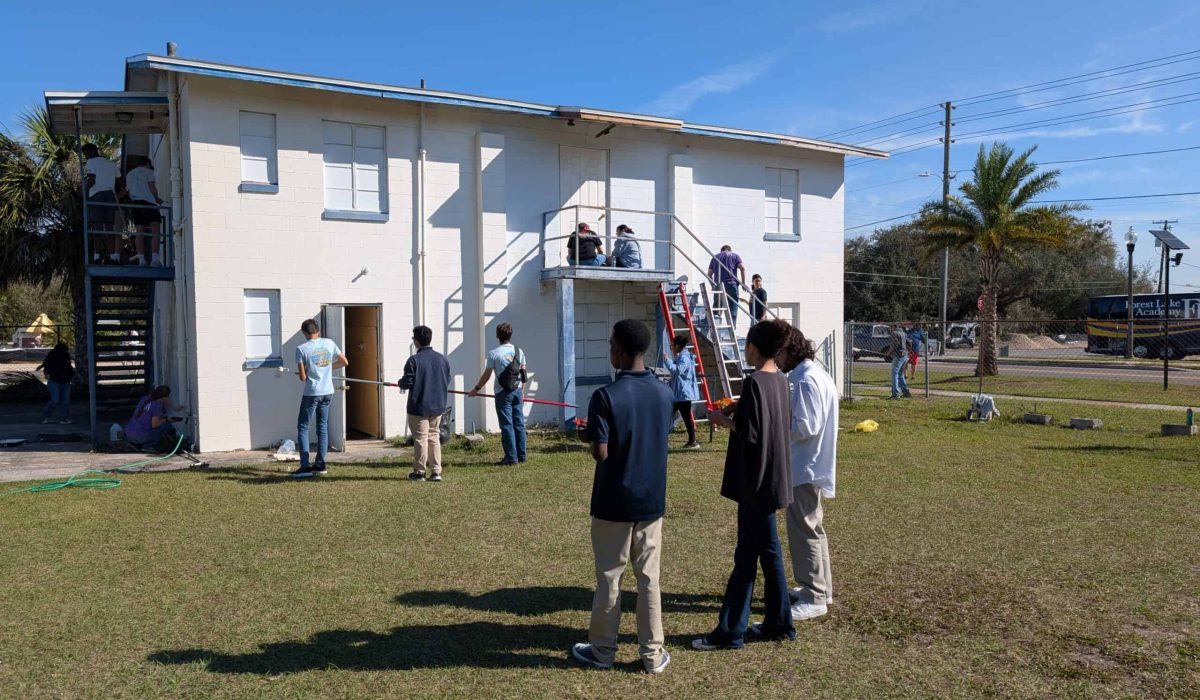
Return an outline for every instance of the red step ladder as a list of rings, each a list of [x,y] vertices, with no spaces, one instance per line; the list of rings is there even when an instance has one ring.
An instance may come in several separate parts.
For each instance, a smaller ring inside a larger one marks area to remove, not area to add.
[[[690,347],[696,360],[697,378],[707,410],[712,410],[714,406],[710,393],[700,350],[697,344],[697,335],[686,293],[686,282],[678,282],[676,291],[667,292],[668,284],[659,284],[659,301],[669,338],[674,338],[675,332],[672,317],[674,313],[682,313],[689,338]],[[672,299],[678,299],[681,307],[681,311],[672,311],[671,304]]]

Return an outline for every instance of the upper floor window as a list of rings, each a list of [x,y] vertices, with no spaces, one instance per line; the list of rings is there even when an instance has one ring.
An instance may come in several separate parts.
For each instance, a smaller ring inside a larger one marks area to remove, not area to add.
[[[797,236],[799,234],[797,205],[799,194],[799,177],[798,170],[767,167],[766,172],[766,181],[764,191],[764,205],[765,233],[769,234]]]
[[[239,113],[240,129],[241,179],[244,184],[278,186],[276,135],[276,116],[271,114],[242,111]]]
[[[386,213],[386,164],[384,128],[327,121],[323,123],[324,141],[324,197],[326,211]]]

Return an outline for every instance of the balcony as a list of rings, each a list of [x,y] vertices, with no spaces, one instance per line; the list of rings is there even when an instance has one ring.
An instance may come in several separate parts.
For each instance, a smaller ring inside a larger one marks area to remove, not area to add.
[[[171,209],[168,205],[129,204],[89,200],[84,203],[84,218],[87,223],[84,244],[86,267],[88,277],[154,280],[171,280],[175,277],[173,239],[170,233]]]
[[[542,261],[541,281],[582,280],[668,282],[674,279],[673,251],[677,250],[673,234],[679,222],[671,213],[582,205],[571,205],[560,209],[544,212],[542,218],[542,230],[539,244]],[[591,232],[600,238],[605,264],[592,264],[574,258],[571,250],[580,222],[589,222]],[[617,236],[618,224],[634,229],[633,236]],[[619,241],[623,254],[620,261],[615,260],[613,252]],[[631,251],[636,251],[636,255],[627,255]],[[631,259],[637,261],[626,266]]]

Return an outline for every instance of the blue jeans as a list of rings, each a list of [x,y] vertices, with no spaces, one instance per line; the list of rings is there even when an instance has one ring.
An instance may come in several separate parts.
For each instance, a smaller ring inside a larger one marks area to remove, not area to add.
[[[896,399],[902,394],[906,396],[910,395],[910,391],[904,373],[904,369],[908,362],[907,356],[895,357],[891,362],[891,396]]]
[[[526,436],[523,412],[523,397],[521,388],[510,390],[499,389],[495,395],[495,404],[500,426],[502,443],[505,462],[522,462],[526,460]]]
[[[595,257],[591,259],[578,261],[578,266],[604,266],[607,259],[605,255],[599,252]],[[576,264],[575,258],[568,256],[568,263],[573,266]]]
[[[50,400],[43,412],[43,419],[51,418],[52,414],[57,410],[60,420],[67,420],[69,417],[71,389],[71,383],[60,383],[49,379],[47,386],[50,396]]]
[[[300,459],[300,471],[309,470],[310,449],[309,426],[315,411],[316,421],[317,443],[317,456],[315,462],[315,467],[320,469],[325,467],[329,440],[328,429],[328,421],[332,395],[304,396],[301,403],[297,423],[298,436],[297,440]]]
[[[729,308],[733,325],[736,326],[737,314],[738,314],[739,286],[737,281],[725,282],[722,284],[727,298],[726,300]]]
[[[764,617],[762,632],[767,639],[783,637],[794,640],[795,634],[782,555],[782,548],[777,528],[775,512],[738,504],[737,543],[734,555],[734,567],[728,582],[716,629],[707,636],[712,644],[740,647],[744,645],[744,636],[749,624],[751,605],[758,566],[762,569],[764,577]]]

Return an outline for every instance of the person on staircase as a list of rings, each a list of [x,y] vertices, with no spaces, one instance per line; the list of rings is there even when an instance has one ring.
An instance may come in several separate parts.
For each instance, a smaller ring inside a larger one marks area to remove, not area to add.
[[[699,399],[695,357],[688,348],[688,335],[680,333],[675,335],[671,342],[671,353],[663,352],[663,366],[672,373],[670,384],[673,396],[673,415],[677,411],[682,418],[688,434],[688,440],[683,449],[698,449],[700,445],[696,438],[695,422],[693,412],[693,403]]]
[[[105,233],[113,231],[117,207],[116,184],[120,171],[116,163],[100,155],[96,144],[89,143],[82,146],[82,150],[85,160],[85,166],[88,207],[87,226],[90,237],[91,263],[119,262],[115,237]]]
[[[723,298],[730,311],[732,325],[736,327],[738,311],[739,291],[738,277],[740,274],[740,284],[744,287],[746,280],[746,269],[743,261],[738,254],[733,251],[731,245],[723,245],[720,251],[712,258],[708,270],[708,274],[714,285],[714,291],[724,290]],[[719,301],[723,296],[717,295]]]
[[[604,266],[607,258],[603,253],[603,242],[598,235],[591,230],[589,224],[580,221],[576,232],[569,238],[567,246],[568,250],[568,263],[573,266]]]
[[[134,264],[160,266],[159,239],[161,231],[161,218],[158,207],[163,203],[157,192],[155,172],[150,158],[141,155],[137,160],[138,165],[126,174],[125,185],[131,203],[131,217],[139,234],[151,234],[150,236],[140,235],[133,237],[136,253],[133,260]]]
[[[634,236],[634,230],[622,223],[616,229],[618,237],[614,244],[610,260],[617,268],[636,269],[642,269],[642,261],[639,243]]]

